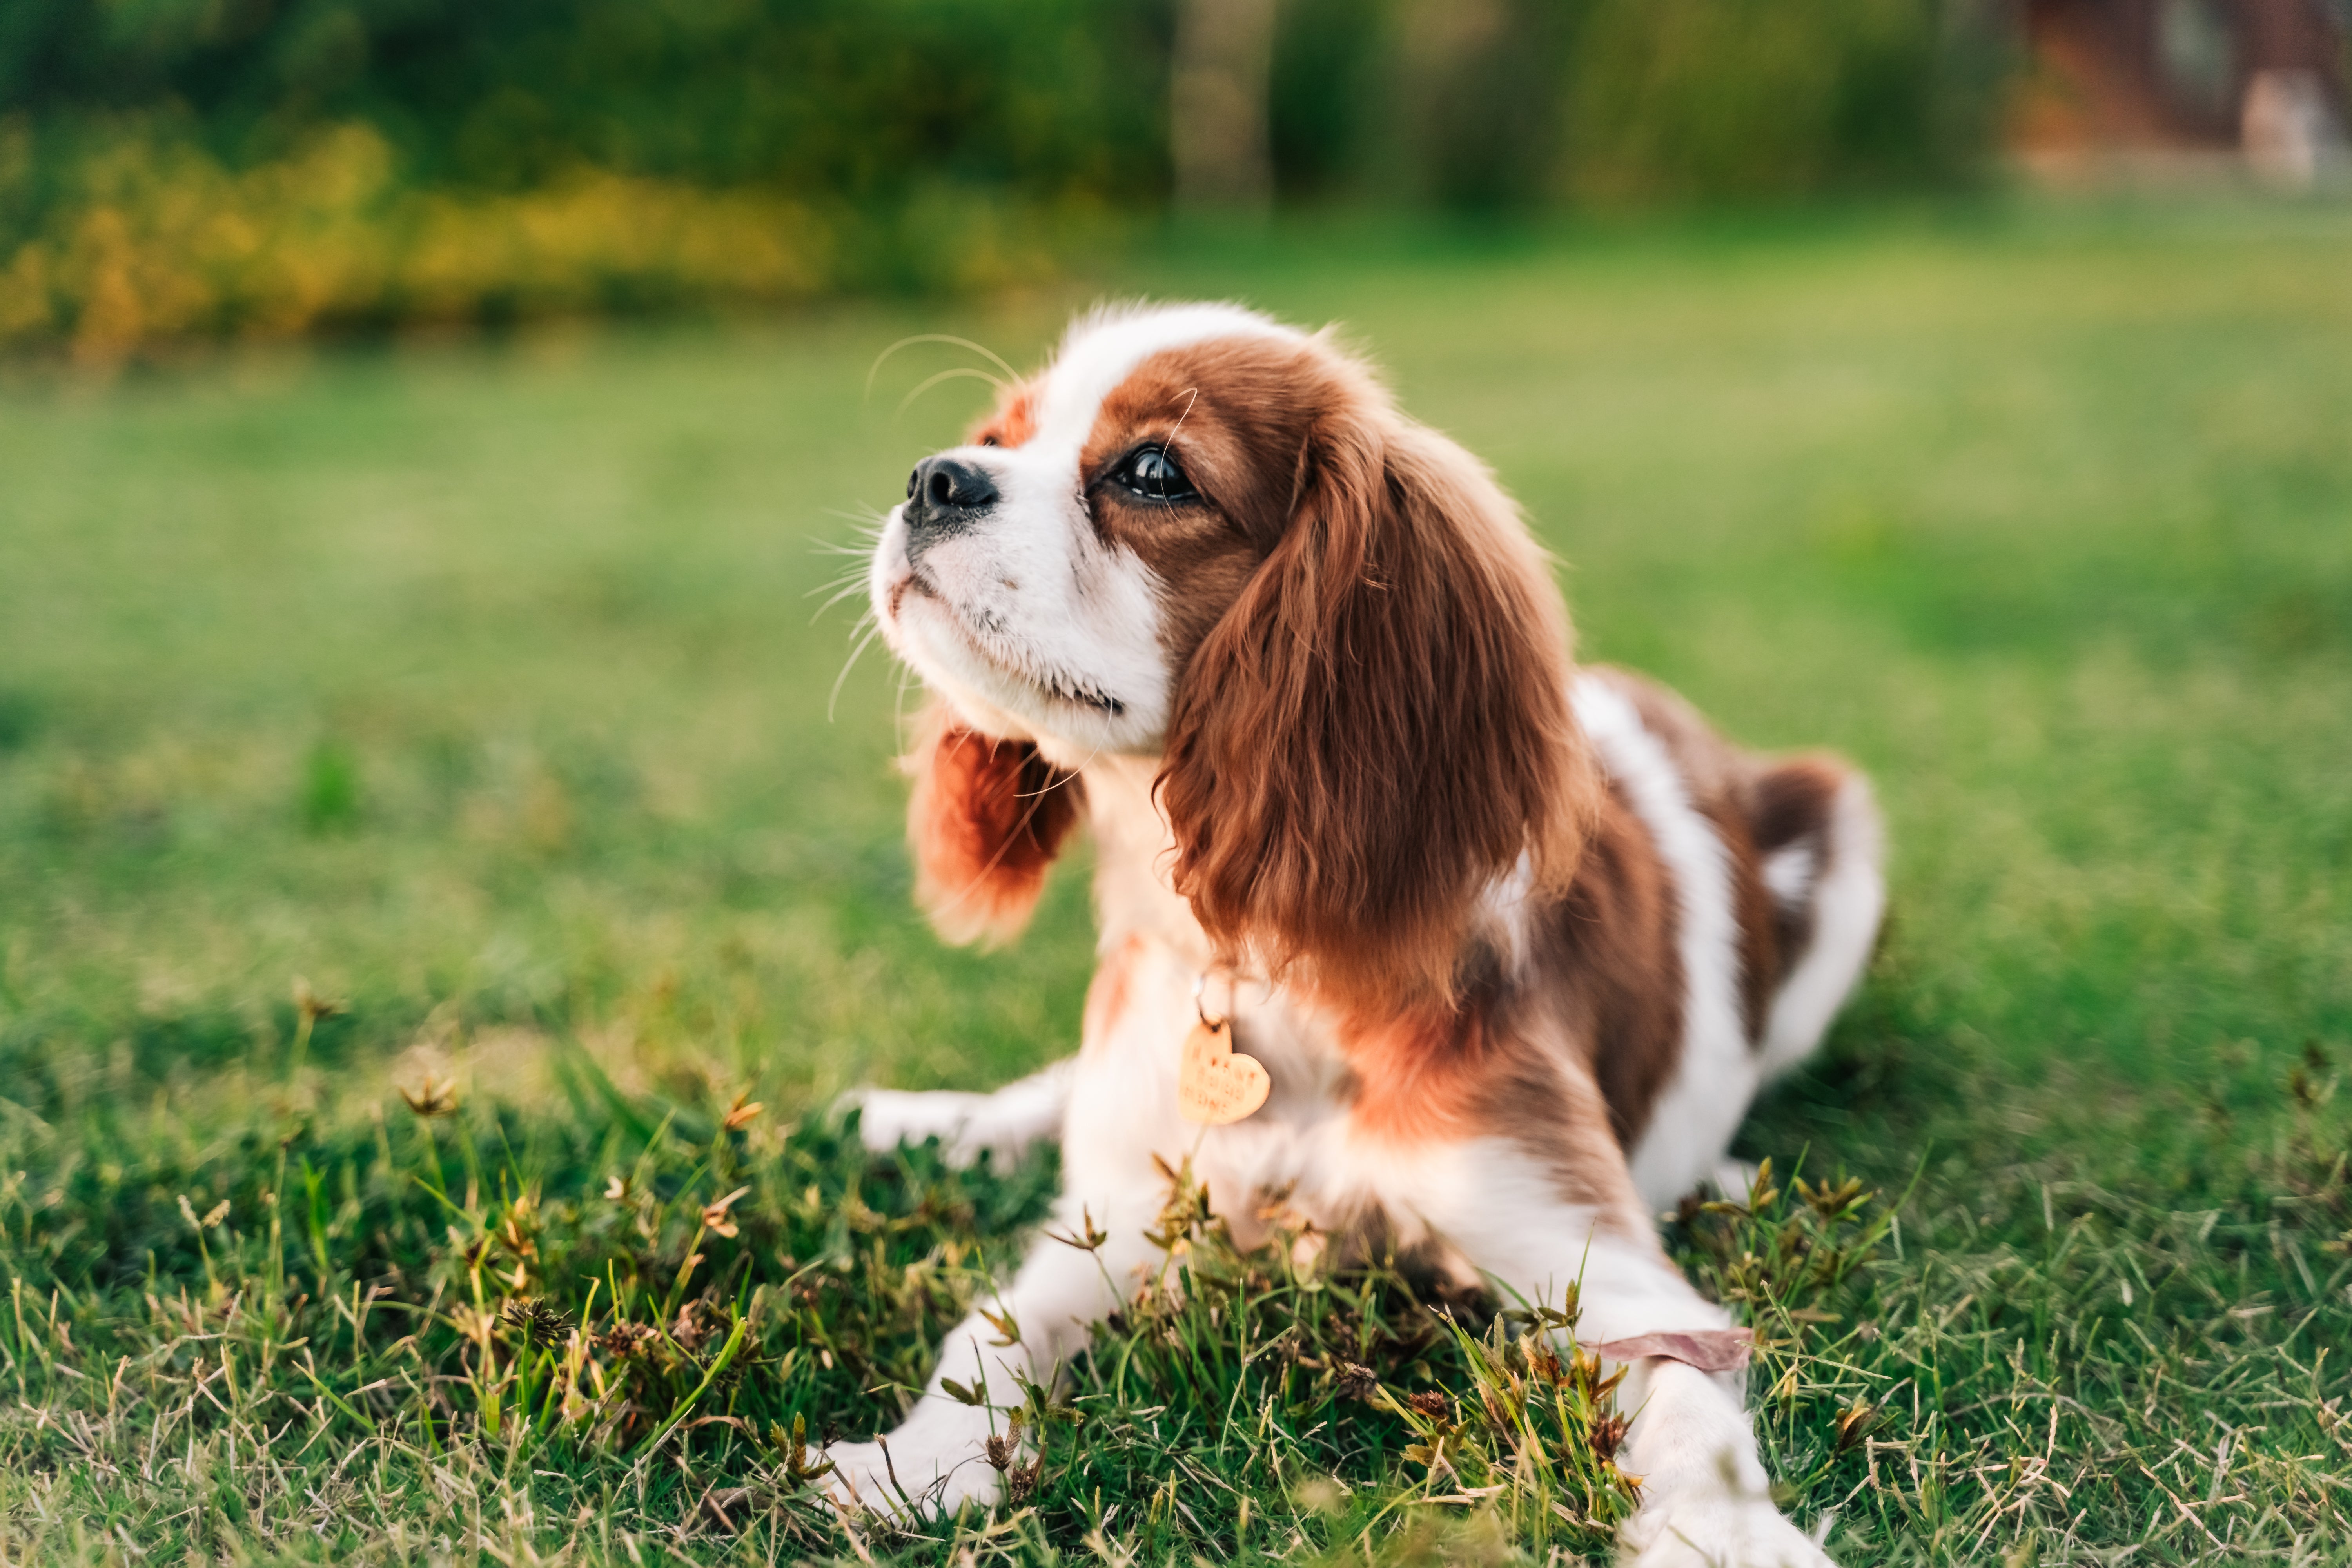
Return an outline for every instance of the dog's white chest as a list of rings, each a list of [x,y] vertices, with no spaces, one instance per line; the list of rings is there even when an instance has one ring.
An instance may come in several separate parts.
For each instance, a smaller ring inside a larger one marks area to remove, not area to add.
[[[1354,1077],[1326,1027],[1275,988],[1244,981],[1234,993],[1214,979],[1201,996],[1201,976],[1171,946],[1140,936],[1110,956],[1090,1005],[1087,1044],[1079,1059],[1065,1127],[1066,1180],[1073,1190],[1118,1180],[1141,1167],[1164,1185],[1158,1165],[1191,1172],[1209,1191],[1213,1205],[1245,1241],[1260,1228],[1260,1215],[1269,1203],[1281,1203],[1328,1233],[1349,1229],[1375,1212],[1412,1230],[1414,1162],[1359,1132],[1351,1114]],[[1252,1114],[1224,1125],[1203,1125],[1184,1117],[1180,1089],[1183,1049],[1205,1006],[1213,1016],[1232,1008],[1232,1047],[1255,1059],[1271,1080],[1265,1102]]]

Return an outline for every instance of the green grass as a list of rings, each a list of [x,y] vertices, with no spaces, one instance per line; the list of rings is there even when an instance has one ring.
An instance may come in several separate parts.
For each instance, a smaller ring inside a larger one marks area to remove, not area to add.
[[[891,410],[949,353],[910,349],[861,393],[875,354],[909,331],[959,331],[1023,361],[1090,287],[974,308],[835,308],[785,321],[218,360],[93,384],[20,370],[0,384],[0,1562],[339,1561],[404,1563],[1423,1557],[1595,1552],[1615,1495],[1586,1431],[1592,1392],[1465,1306],[1459,1332],[1385,1272],[1327,1277],[1180,1215],[1193,1295],[1138,1309],[1026,1418],[1043,1438],[1021,1508],[906,1532],[812,1508],[793,1443],[884,1421],[982,1271],[1017,1250],[1053,1173],[950,1173],[923,1153],[866,1162],[815,1113],[849,1083],[993,1083],[1070,1048],[1091,952],[1082,865],[1064,868],[1024,944],[986,957],[940,949],[910,912],[892,753],[898,680],[873,652],[835,687],[852,613],[816,613],[843,542],[973,404],[968,383]],[[1853,1214],[1816,1187],[1676,1227],[1688,1263],[1767,1333],[1759,1421],[1792,1508],[1848,1563],[2352,1563],[2352,1210],[2342,1074],[2352,1021],[2352,213],[2327,207],[1826,219],[1771,227],[1453,238],[1341,228],[1131,262],[1103,288],[1239,295],[1300,320],[1341,319],[1388,363],[1409,407],[1491,458],[1559,552],[1586,653],[1655,671],[1751,743],[1837,745],[1874,773],[1894,829],[1894,925],[1878,963],[1823,1058],[1759,1107],[1743,1146],[1883,1194]]]

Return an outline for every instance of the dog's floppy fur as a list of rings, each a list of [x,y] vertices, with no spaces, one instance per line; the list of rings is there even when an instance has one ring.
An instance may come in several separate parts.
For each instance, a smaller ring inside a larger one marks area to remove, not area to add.
[[[940,1374],[996,1388],[1050,1373],[1144,1261],[1162,1189],[1153,1158],[1192,1159],[1223,1214],[1246,1217],[1276,1187],[1330,1233],[1398,1237],[1459,1278],[1552,1300],[1580,1278],[1587,1343],[1727,1329],[1662,1255],[1650,1217],[1714,1173],[1758,1085],[1811,1051],[1866,962],[1882,908],[1878,822],[1864,779],[1829,756],[1764,760],[1730,747],[1674,695],[1627,673],[1572,668],[1569,628],[1545,557],[1489,473],[1456,444],[1405,417],[1363,363],[1331,342],[1227,305],[1104,309],[1076,321],[1049,368],[1012,388],[971,441],[919,467],[875,550],[869,586],[884,636],[931,692],[910,762],[918,899],[950,941],[1007,940],[1026,921],[1055,853],[1082,819],[1095,837],[1101,956],[1075,1059],[992,1095],[865,1094],[863,1134],[877,1146],[938,1134],[964,1154],[1062,1136],[1068,1215],[1112,1236],[1098,1256],[1044,1247],[991,1303],[1024,1335],[1008,1348],[981,1317],[949,1336]],[[1643,1563],[1817,1564],[1826,1560],[1772,1505],[1732,1374],[1635,1351],[1623,1398],[1636,1412],[1625,1462],[1647,1482],[1625,1543]],[[993,1490],[985,1415],[932,1388],[889,1442],[835,1447],[837,1496],[891,1507],[896,1480],[942,1506]],[[1177,1112],[1177,1060],[1202,985],[1275,1086],[1255,1115],[1204,1132]]]

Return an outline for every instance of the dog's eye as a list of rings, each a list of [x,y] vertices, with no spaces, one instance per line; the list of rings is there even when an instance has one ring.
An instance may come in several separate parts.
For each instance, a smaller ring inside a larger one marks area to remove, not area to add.
[[[1160,447],[1143,447],[1129,456],[1113,475],[1123,487],[1143,498],[1156,501],[1175,502],[1197,499],[1191,482],[1171,453]]]

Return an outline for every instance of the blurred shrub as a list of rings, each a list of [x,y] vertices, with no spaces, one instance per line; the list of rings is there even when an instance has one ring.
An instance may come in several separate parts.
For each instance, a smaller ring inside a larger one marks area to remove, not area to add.
[[[1150,207],[1164,192],[1165,6],[1147,0],[6,0],[0,11],[0,345],[66,343],[80,357],[108,361],[170,338],[659,307],[688,301],[787,300],[837,287],[932,288],[985,285],[1038,269],[1056,237],[1111,209]]]
[[[67,342],[82,360],[113,361],[152,342],[195,336],[281,337],[318,327],[631,309],[709,298],[778,299],[808,293],[826,280],[826,229],[790,200],[765,194],[718,193],[583,168],[510,195],[417,190],[394,181],[392,151],[372,126],[350,124],[321,130],[289,154],[234,172],[187,139],[139,128],[92,140],[52,177],[56,193],[0,268],[0,343]]]
[[[1539,203],[1554,194],[1562,145],[1565,97],[1590,4],[1547,0],[1473,0],[1464,5],[1416,0],[1401,7],[1392,84],[1384,95],[1399,110],[1392,123],[1406,143],[1391,153],[1409,195],[1458,210],[1497,210]]]
[[[1987,142],[1997,93],[1998,37],[1991,11],[1950,0],[1593,0],[1569,71],[1567,184],[1579,195],[1607,200],[1780,195],[1846,188],[1915,184],[1958,175]]]
[[[1277,42],[1272,126],[1278,176],[1285,195],[1429,203],[1453,210],[1759,198],[1948,184],[1970,177],[1990,148],[2001,95],[2009,11],[2000,0],[1288,0]]]
[[[1159,207],[1168,192],[1165,111],[1173,0],[5,0],[0,26],[0,344],[60,344],[103,361],[170,339],[800,297],[829,289],[974,287],[1037,271],[1071,231]],[[1951,178],[1985,143],[1996,87],[1975,15],[1994,0],[1285,0],[1276,44],[1270,131],[1284,196],[1496,209],[1557,203],[1770,195]]]
[[[47,123],[97,114],[180,108],[210,153],[236,167],[284,154],[317,125],[364,120],[387,137],[406,176],[423,184],[512,192],[538,186],[583,163],[629,176],[892,203],[940,180],[1043,196],[1154,194],[1160,176],[1166,46],[1165,0],[11,0],[0,9],[0,101]]]

